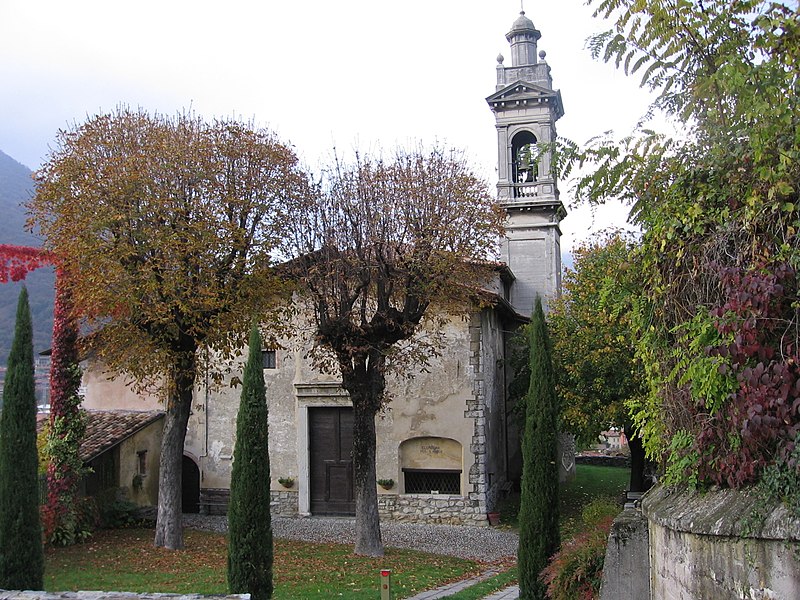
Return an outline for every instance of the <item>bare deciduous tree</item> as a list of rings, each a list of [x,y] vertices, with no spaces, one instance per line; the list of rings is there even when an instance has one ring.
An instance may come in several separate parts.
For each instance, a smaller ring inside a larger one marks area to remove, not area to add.
[[[354,409],[353,453],[356,505],[356,553],[377,556],[384,554],[379,525],[376,484],[376,414],[386,400],[386,376],[389,368],[411,367],[413,362],[423,362],[436,349],[415,334],[434,303],[440,308],[465,308],[465,300],[487,276],[488,258],[495,251],[505,215],[494,200],[486,183],[477,177],[462,153],[436,148],[429,150],[398,151],[388,160],[357,155],[350,165],[338,161],[326,172],[315,193],[293,212],[286,232],[285,251],[291,259],[288,264],[299,285],[299,292],[313,307],[316,349],[325,351],[329,361],[319,360],[317,364],[341,375],[343,388],[349,393]]]

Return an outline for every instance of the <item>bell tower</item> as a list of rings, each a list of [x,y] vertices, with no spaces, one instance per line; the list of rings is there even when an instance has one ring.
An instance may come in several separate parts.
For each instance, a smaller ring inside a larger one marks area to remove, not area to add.
[[[545,52],[537,52],[537,43],[542,35],[522,11],[506,35],[511,51],[511,66],[505,66],[503,55],[498,56],[496,91],[486,99],[496,119],[498,139],[498,199],[508,212],[507,233],[502,245],[502,257],[516,277],[511,289],[511,304],[519,314],[530,315],[536,294],[541,295],[544,303],[559,294],[561,281],[560,222],[567,214],[559,198],[558,185],[552,169],[552,144],[556,139],[556,122],[564,113],[560,91],[554,90],[549,66],[545,60]]]

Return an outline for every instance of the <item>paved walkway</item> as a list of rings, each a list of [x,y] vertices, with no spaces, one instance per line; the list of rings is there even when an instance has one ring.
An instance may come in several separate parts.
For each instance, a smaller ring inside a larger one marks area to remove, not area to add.
[[[488,571],[480,575],[472,578],[461,580],[433,590],[427,590],[407,599],[408,600],[436,600],[449,597],[457,593],[483,581],[497,574],[497,571]],[[517,600],[519,597],[519,590],[518,586],[512,586],[495,592],[484,598],[484,600]]]
[[[406,600],[436,600],[441,598],[445,598],[483,581],[497,574],[497,571],[490,570],[478,576],[471,578],[462,580],[431,590],[426,590]]]
[[[484,600],[518,600],[519,596],[519,586],[512,586],[507,588],[500,590],[486,597]]]

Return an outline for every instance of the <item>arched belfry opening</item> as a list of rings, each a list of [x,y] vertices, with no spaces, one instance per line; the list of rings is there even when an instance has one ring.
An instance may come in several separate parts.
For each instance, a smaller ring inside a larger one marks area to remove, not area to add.
[[[513,179],[515,183],[520,184],[532,183],[538,180],[538,159],[537,140],[532,132],[524,130],[513,136],[511,151],[512,159]],[[515,190],[519,196],[519,188],[515,187]]]

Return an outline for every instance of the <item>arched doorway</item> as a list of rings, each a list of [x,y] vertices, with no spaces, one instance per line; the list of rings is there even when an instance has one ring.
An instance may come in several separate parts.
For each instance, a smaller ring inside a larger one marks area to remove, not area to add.
[[[199,468],[192,458],[184,454],[182,464],[182,513],[199,513],[200,484],[200,475]]]

